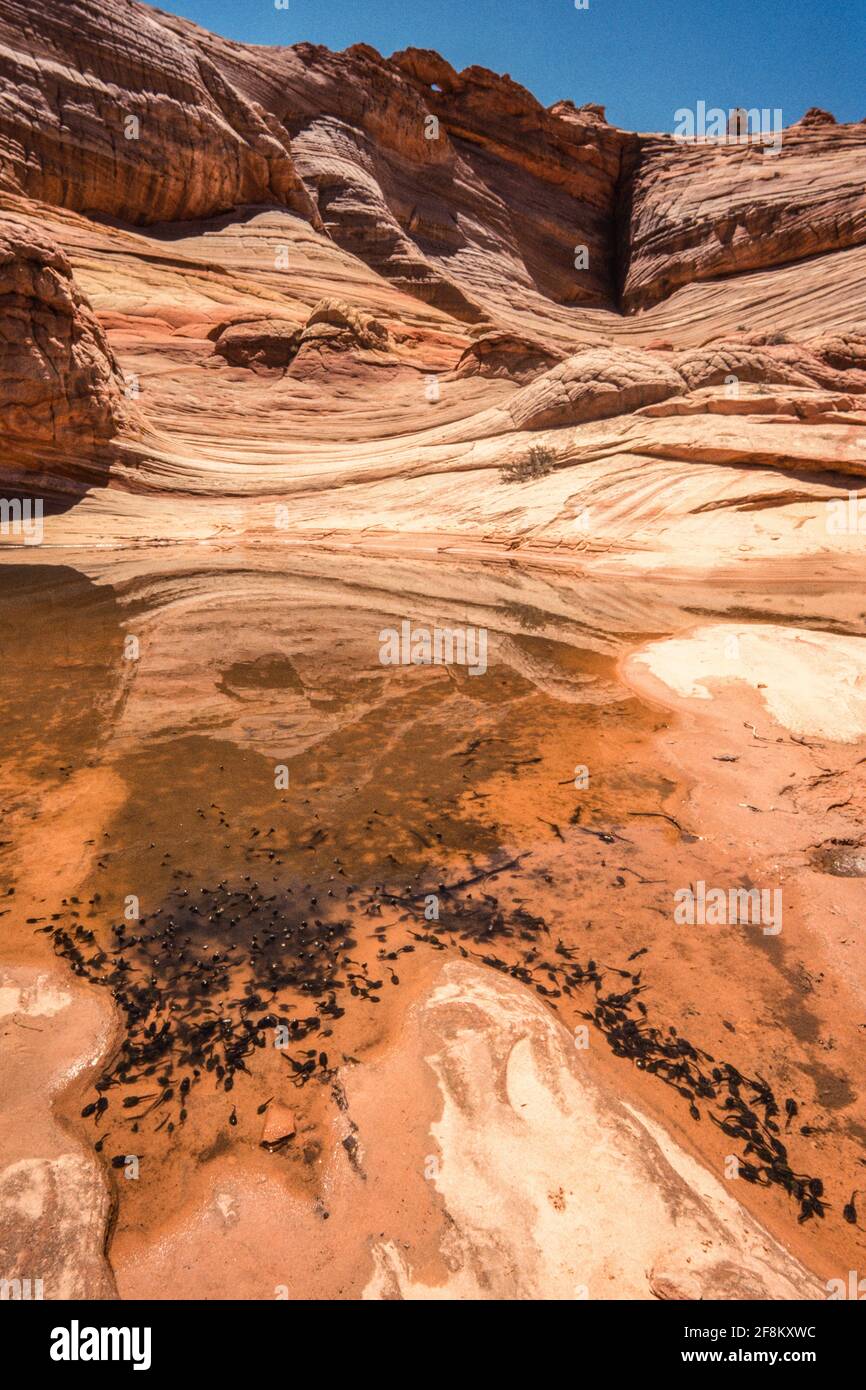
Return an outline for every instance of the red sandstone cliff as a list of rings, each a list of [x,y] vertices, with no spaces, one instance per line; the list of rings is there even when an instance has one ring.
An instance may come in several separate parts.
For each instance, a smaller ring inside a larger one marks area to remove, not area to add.
[[[120,431],[136,423],[136,410],[127,395],[121,372],[105,334],[73,278],[68,258],[50,238],[17,219],[0,216],[0,398],[5,472],[14,471],[16,465],[60,456],[65,474],[87,476],[91,460],[97,459]]]
[[[597,105],[560,101],[547,109],[512,79],[475,66],[458,73],[436,53],[409,48],[386,59],[364,44],[336,54],[309,44],[270,49],[234,43],[131,0],[0,0],[0,212],[10,217],[3,253],[0,421],[7,466],[65,488],[70,478],[115,483],[105,508],[135,508],[141,496],[193,495],[218,508],[234,498],[292,497],[295,522],[310,530],[458,531],[497,544],[586,548],[573,519],[594,505],[596,544],[637,551],[660,542],[692,555],[713,514],[718,553],[778,545],[780,512],[791,507],[791,550],[829,543],[816,503],[833,475],[862,476],[866,231],[862,175],[866,123],[843,126],[816,110],[784,131],[780,151],[618,131]],[[539,443],[554,463],[531,490],[501,477],[502,465]],[[164,512],[129,517],[128,534],[193,526]],[[229,523],[197,511],[203,535]],[[141,400],[128,399],[123,378],[141,382]],[[87,523],[89,500],[68,521]]]
[[[513,80],[474,66],[459,74],[435,52],[410,49],[386,59],[362,44],[338,54],[307,44],[271,49],[240,45],[130,0],[5,0],[0,8],[0,160],[3,185],[52,204],[141,224],[206,217],[242,205],[279,204],[297,212],[396,284],[468,322],[484,319],[503,297],[529,303],[538,295],[559,304],[614,304],[621,294],[628,310],[658,301],[682,283],[791,261],[866,241],[866,196],[861,175],[866,155],[866,125],[838,126],[823,112],[786,131],[778,156],[751,145],[684,144],[671,137],[634,135],[608,126],[602,108],[559,102],[548,111]]]
[[[155,10],[126,0],[4,0],[0,10],[0,166],[4,185],[56,205],[140,223],[208,216],[241,203],[277,202],[313,215],[293,165],[285,131],[230,84],[205,51],[175,35]]]
[[[757,142],[736,144],[683,143],[668,136],[642,137],[622,190],[627,210],[623,305],[629,311],[657,302],[684,284],[792,262],[866,242],[866,123],[840,127],[831,121],[797,125],[783,132],[777,153]]]

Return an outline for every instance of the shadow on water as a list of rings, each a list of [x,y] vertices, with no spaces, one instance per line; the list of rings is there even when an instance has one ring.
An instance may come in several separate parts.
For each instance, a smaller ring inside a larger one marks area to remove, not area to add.
[[[94,755],[102,740],[110,734],[123,687],[121,612],[113,588],[95,583],[77,570],[61,565],[22,565],[0,564],[0,695],[6,750],[6,775],[13,778],[25,770],[34,776],[56,776]]]

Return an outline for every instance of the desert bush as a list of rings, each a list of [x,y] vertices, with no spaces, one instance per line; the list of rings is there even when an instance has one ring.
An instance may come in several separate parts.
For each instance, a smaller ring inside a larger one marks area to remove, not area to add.
[[[550,448],[543,446],[533,446],[525,457],[502,467],[500,477],[503,482],[523,482],[542,478],[554,470],[556,465],[556,456]]]

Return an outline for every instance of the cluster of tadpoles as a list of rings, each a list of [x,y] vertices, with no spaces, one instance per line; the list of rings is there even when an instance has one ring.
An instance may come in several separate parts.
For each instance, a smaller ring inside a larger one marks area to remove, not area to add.
[[[241,887],[176,888],[164,906],[145,919],[112,927],[112,949],[101,948],[93,931],[78,921],[42,927],[76,974],[109,989],[124,1015],[127,1034],[112,1062],[95,1083],[97,1097],[81,1113],[100,1124],[119,1086],[121,1118],[137,1132],[141,1121],[153,1113],[169,1134],[186,1121],[191,1093],[206,1076],[228,1094],[256,1048],[264,1048],[278,1026],[294,1044],[314,1033],[330,1037],[330,1022],[341,1017],[340,991],[376,1004],[384,980],[372,978],[365,963],[348,954],[357,947],[350,919],[331,920],[310,884],[296,894],[290,889],[267,893],[247,874]],[[352,905],[352,914],[380,919],[383,903],[401,910],[410,940],[389,948],[387,925],[380,920],[371,931],[379,945],[378,963],[394,985],[400,982],[392,964],[417,942],[442,951],[456,944],[460,952],[533,988],[552,1003],[594,989],[594,1007],[578,1013],[602,1032],[613,1052],[674,1089],[687,1102],[692,1119],[701,1119],[700,1105],[725,1134],[743,1145],[737,1169],[748,1183],[780,1186],[800,1207],[799,1222],[823,1216],[827,1206],[821,1179],[794,1171],[783,1136],[799,1112],[795,1099],[784,1100],[784,1116],[768,1081],[748,1076],[689,1043],[671,1026],[665,1032],[649,1023],[640,968],[631,965],[646,949],[634,951],[626,969],[575,959],[575,949],[559,941],[551,948],[546,921],[518,905],[505,909],[490,892],[466,892],[517,861],[436,888],[445,905],[443,921],[426,922],[422,905],[430,890],[395,894],[382,886]],[[327,1053],[317,1047],[286,1055],[294,1085],[334,1080]],[[299,1018],[297,1002],[280,1003],[283,995],[311,1000],[311,1013]],[[842,1211],[846,1221],[856,1224],[855,1193]],[[491,951],[493,942],[509,942],[509,961]],[[614,992],[605,985],[610,975],[629,982]],[[108,1134],[95,1143],[100,1152]],[[238,1123],[233,1108],[228,1123]]]
[[[642,988],[638,976],[631,976],[632,986],[624,992],[598,997],[592,1014],[586,1014],[604,1034],[615,1055],[631,1059],[638,1068],[658,1077],[688,1101],[692,1119],[701,1119],[697,1100],[704,1100],[709,1117],[728,1136],[745,1144],[737,1165],[740,1176],[752,1184],[779,1185],[800,1204],[800,1223],[825,1213],[822,1179],[795,1172],[789,1163],[787,1146],[781,1137],[780,1109],[770,1085],[762,1078],[749,1078],[728,1062],[717,1064],[711,1055],[695,1047],[670,1026],[665,1033],[647,1023],[643,1007],[640,1021],[630,1015],[629,1005]],[[786,1130],[798,1112],[797,1102],[792,1097],[785,1100]]]
[[[482,944],[503,938],[531,943],[519,952],[521,960],[509,962],[489,952],[471,952],[460,946],[461,954],[475,956],[483,964],[512,976],[552,1001],[592,986],[596,996],[593,1008],[578,1013],[602,1032],[613,1052],[672,1087],[688,1103],[690,1115],[696,1122],[702,1118],[698,1103],[702,1101],[710,1118],[729,1137],[744,1144],[737,1166],[740,1176],[750,1183],[767,1186],[778,1185],[800,1205],[799,1223],[823,1216],[827,1207],[822,1179],[793,1170],[782,1134],[788,1130],[800,1107],[792,1097],[784,1101],[784,1130],[780,1107],[769,1083],[760,1077],[749,1078],[728,1062],[719,1062],[681,1036],[673,1026],[664,1032],[649,1022],[646,1006],[639,997],[645,990],[640,970],[601,965],[590,958],[584,967],[575,960],[575,950],[558,941],[553,949],[554,960],[540,949],[541,936],[550,932],[544,921],[521,908],[505,914],[496,899],[486,893],[476,901],[449,896],[447,922],[436,923],[436,930],[413,932],[413,937],[438,949],[447,949],[448,939]],[[626,988],[604,993],[606,976],[616,976],[628,981]],[[855,1192],[843,1211],[844,1220],[856,1225]],[[644,947],[629,956],[629,964],[647,952]],[[800,1132],[807,1136],[812,1129],[804,1124]],[[403,898],[403,905],[412,905],[414,900]]]
[[[249,875],[241,888],[231,890],[224,881],[214,889],[176,889],[163,907],[147,917],[113,926],[111,949],[103,949],[92,929],[76,921],[36,928],[51,934],[56,952],[67,960],[74,973],[110,990],[124,1017],[125,1037],[116,1055],[95,1083],[97,1099],[85,1106],[81,1114],[99,1124],[113,1102],[112,1091],[121,1087],[120,1118],[138,1133],[140,1122],[152,1113],[169,1134],[186,1121],[191,1093],[207,1076],[226,1094],[232,1091],[237,1074],[248,1072],[247,1058],[274,1038],[274,1030],[281,1028],[287,1043],[297,1043],[342,1015],[339,990],[374,999],[376,985],[360,964],[346,980],[348,953],[355,945],[349,920],[330,921],[316,915],[319,899],[308,884],[304,894],[266,892]],[[293,1084],[302,1086],[319,1070],[328,1075],[328,1054],[314,1048],[293,1055],[285,1050]],[[298,1003],[280,1003],[284,994],[312,1002],[308,1016],[297,1016]],[[238,1123],[234,1107],[228,1123]],[[95,1145],[101,1152],[107,1133]]]

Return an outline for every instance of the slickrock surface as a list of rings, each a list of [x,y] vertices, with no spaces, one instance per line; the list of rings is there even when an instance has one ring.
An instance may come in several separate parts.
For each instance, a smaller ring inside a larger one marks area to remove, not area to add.
[[[386,351],[390,346],[387,332],[379,321],[338,300],[324,299],[314,309],[303,328],[298,328],[293,322],[278,318],[240,319],[214,329],[215,349],[230,365],[245,367],[288,368],[304,348]]]
[[[656,642],[632,656],[624,668],[638,689],[686,700],[712,700],[710,688],[741,680],[760,692],[760,699],[775,721],[801,738],[814,737],[853,743],[866,737],[866,646],[862,639],[756,623],[740,629],[727,625],[703,627],[688,636]]]
[[[114,1282],[103,1251],[110,1210],[109,1186],[99,1160],[61,1127],[52,1112],[53,1102],[80,1074],[95,1065],[114,1042],[112,1013],[96,992],[83,989],[59,970],[40,975],[24,966],[0,968],[0,1102],[4,1114],[0,1146],[0,1266],[3,1280],[31,1280],[31,1296],[48,1300],[115,1298]],[[34,1291],[36,1279],[43,1281],[41,1295]]]
[[[563,353],[520,335],[501,331],[490,331],[475,339],[462,354],[454,370],[457,377],[476,375],[502,378],[523,383],[556,365]]]
[[[361,1133],[377,1120],[387,1132],[388,1115],[381,1096],[424,1095],[426,1068],[433,1070],[441,1104],[430,1130],[436,1153],[427,1170],[446,1211],[448,1280],[429,1282],[414,1272],[393,1240],[378,1241],[373,1247],[375,1270],[365,1296],[410,1298],[665,1299],[813,1298],[820,1295],[820,1285],[744,1211],[720,1183],[635,1109],[618,1103],[598,1077],[590,1050],[576,1050],[575,1039],[540,1003],[475,966],[451,963],[417,1007],[398,1057],[388,1058],[349,1084],[348,1096]]]
[[[678,373],[663,357],[629,349],[597,347],[574,355],[523,390],[508,403],[508,410],[516,428],[522,431],[552,429],[626,414],[684,392],[686,386]]]
[[[822,1285],[736,1202],[720,1183],[637,1109],[613,1099],[590,1051],[578,1052],[568,1031],[524,989],[473,966],[455,961],[438,971],[421,987],[392,1044],[361,1067],[344,1067],[339,1082],[344,1099],[323,1183],[329,1217],[309,1196],[293,1192],[251,1160],[211,1163],[208,1189],[198,1181],[150,1249],[133,1237],[116,1254],[118,1285],[124,1298],[219,1296],[222,1269],[253,1297],[404,1299],[809,1299],[822,1297]]]

